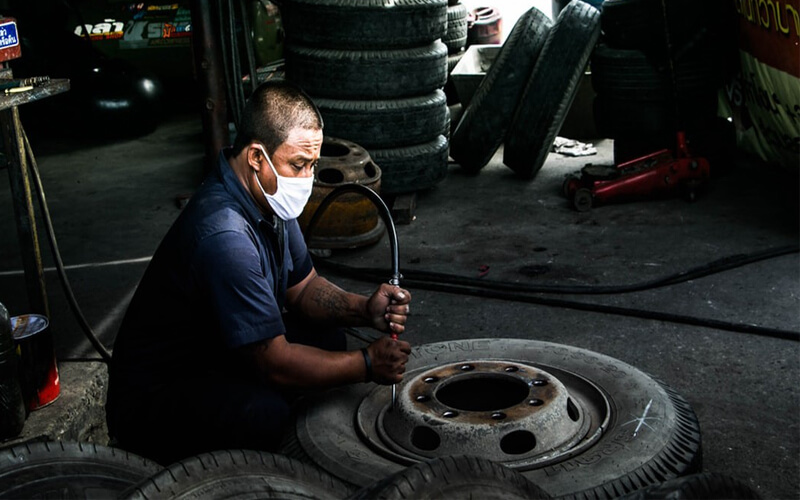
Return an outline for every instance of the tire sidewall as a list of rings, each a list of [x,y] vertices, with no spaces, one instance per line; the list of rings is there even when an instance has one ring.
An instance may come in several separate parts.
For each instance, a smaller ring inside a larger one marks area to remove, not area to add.
[[[503,360],[532,365],[545,371],[567,371],[592,382],[608,401],[610,417],[599,441],[579,455],[545,467],[520,472],[552,496],[610,496],[605,488],[622,493],[693,471],[699,467],[700,434],[695,415],[684,399],[634,367],[599,353],[564,345],[517,339],[471,339],[422,345],[413,349],[407,367],[408,371],[472,360]],[[298,437],[304,449],[309,450],[318,442],[328,441],[321,453],[310,453],[319,464],[345,480],[363,486],[378,478],[398,472],[403,466],[383,458],[361,443],[352,423],[352,412],[374,386],[360,385],[340,390],[310,406],[307,413],[302,412],[298,419]],[[311,428],[319,432],[316,421],[324,421],[328,427],[324,436],[310,436]],[[646,419],[636,433],[638,420],[646,412]],[[344,425],[337,423],[341,419],[348,421]]]

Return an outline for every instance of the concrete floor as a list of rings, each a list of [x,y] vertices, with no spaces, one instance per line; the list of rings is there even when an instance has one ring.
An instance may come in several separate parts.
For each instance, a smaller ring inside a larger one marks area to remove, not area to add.
[[[737,153],[735,164],[717,166],[710,190],[695,203],[670,199],[598,207],[584,214],[573,211],[560,193],[562,178],[588,163],[613,163],[613,142],[597,140],[598,156],[571,158],[552,153],[534,181],[522,181],[501,163],[501,153],[477,176],[466,176],[453,164],[447,178],[435,189],[418,196],[415,221],[398,227],[401,270],[421,269],[477,277],[482,265],[490,268],[485,278],[527,284],[629,284],[665,276],[723,258],[798,243],[798,179]],[[688,399],[699,417],[703,436],[704,469],[741,478],[766,498],[800,498],[800,343],[765,336],[558,307],[413,289],[413,313],[406,338],[413,344],[465,338],[505,337],[543,340],[586,348],[623,360],[662,380]],[[202,178],[202,150],[199,119],[192,115],[176,115],[146,137],[97,145],[47,139],[33,142],[63,256],[76,295],[88,320],[109,348],[125,308],[157,244],[179,212],[175,197],[192,193]],[[647,310],[800,332],[800,267],[797,253],[665,288],[619,295],[546,297],[626,308]],[[62,377],[62,396],[54,403],[31,414],[20,440],[44,437],[105,442],[101,408],[106,372],[68,309],[55,272],[46,273],[52,325]],[[7,176],[0,174],[0,260],[0,299],[14,315],[28,312]],[[386,238],[371,247],[334,253],[330,259],[350,265],[389,268],[389,246]],[[375,285],[330,273],[332,280],[353,291],[370,292]],[[47,267],[51,265],[49,248],[43,247]]]

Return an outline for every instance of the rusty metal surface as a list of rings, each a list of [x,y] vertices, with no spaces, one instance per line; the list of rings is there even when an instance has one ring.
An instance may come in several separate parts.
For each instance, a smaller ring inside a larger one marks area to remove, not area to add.
[[[31,184],[18,107],[14,106],[0,112],[0,121],[2,125],[5,150],[8,157],[8,172],[18,238],[26,281],[26,287],[30,312],[42,314],[49,317],[49,310],[39,238]]]
[[[216,160],[222,148],[230,143],[228,127],[228,105],[226,97],[226,85],[223,71],[222,58],[219,47],[219,36],[215,28],[216,24],[212,19],[212,9],[210,0],[191,0],[192,29],[192,41],[195,64],[196,78],[200,88],[200,94],[202,98],[201,115],[203,126],[203,140],[206,158],[205,167],[208,171]]]
[[[70,83],[68,79],[52,79],[47,82],[33,87],[32,89],[22,92],[4,94],[0,92],[0,110],[5,110],[17,106],[36,101],[68,91],[70,87]]]
[[[396,463],[407,464],[442,456],[467,454],[478,455],[520,470],[558,461],[587,449],[599,439],[601,427],[608,418],[607,405],[601,393],[590,383],[574,375],[514,361],[494,361],[477,359],[408,373],[404,382],[398,386],[397,407],[393,410],[386,390],[379,388],[370,392],[359,405],[356,424],[361,437],[369,447]]]
[[[314,187],[310,198],[298,221],[302,230],[306,232],[312,217],[324,199],[336,188],[348,184],[361,184],[380,194],[381,182],[381,171],[364,148],[352,142],[332,137],[324,137],[319,163],[315,170]],[[385,227],[380,219],[377,208],[368,198],[356,193],[341,195],[331,203],[307,236],[309,248],[352,248],[368,245],[376,242],[384,235]]]

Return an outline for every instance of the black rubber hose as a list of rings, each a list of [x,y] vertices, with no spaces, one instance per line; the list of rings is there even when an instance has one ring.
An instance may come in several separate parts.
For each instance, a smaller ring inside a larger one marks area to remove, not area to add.
[[[630,293],[674,285],[729,270],[760,261],[800,252],[800,245],[787,245],[747,254],[732,255],[709,263],[663,277],[638,283],[618,285],[564,285],[546,284],[532,285],[475,278],[422,270],[405,269],[405,278],[410,280],[425,281],[439,281],[454,285],[524,293],[539,293],[577,295],[601,295]],[[355,274],[372,277],[378,277],[384,271],[374,268],[358,268],[322,259],[321,266],[346,274]]]
[[[587,303],[527,295],[534,292],[534,287],[492,281],[489,287],[485,281],[422,271],[414,271],[403,277],[405,284],[420,289],[550,306],[663,321],[791,340],[800,341],[800,333],[748,324],[729,322],[654,311]],[[627,285],[619,287],[599,287],[595,286],[575,287],[551,287],[546,291],[561,293],[621,293],[620,290],[631,291],[640,291],[650,287],[672,285],[764,259],[797,252],[799,247],[795,246],[781,247],[754,254],[729,257],[694,269],[642,284]],[[323,213],[334,199],[343,194],[353,192],[364,194],[376,207],[387,228],[392,256],[392,282],[399,282],[399,254],[396,230],[388,208],[378,194],[366,186],[355,184],[348,184],[335,189],[325,197],[313,215],[306,229],[305,238],[307,240]],[[380,271],[372,269],[359,269],[337,264],[330,267],[348,271],[357,279],[374,280]],[[542,293],[540,286],[534,293]]]
[[[548,306],[619,315],[713,328],[722,330],[753,334],[796,341],[800,340],[800,333],[796,332],[747,324],[699,318],[675,314],[566,300],[529,295],[530,292],[512,284],[493,283],[500,285],[505,285],[506,289],[479,286],[483,281],[471,286],[460,283],[458,279],[451,282],[446,278],[434,279],[416,277],[415,272],[407,271],[403,282],[408,287],[440,292],[475,296],[503,300],[530,303]],[[337,264],[331,268],[341,271],[347,268],[345,274],[352,278],[373,281],[377,275],[372,271],[363,273],[359,269]],[[477,281],[464,277],[463,281]],[[743,261],[736,265],[744,265]],[[323,261],[328,265],[330,261]]]
[[[220,47],[224,77],[226,83],[225,87],[228,101],[231,105],[229,110],[235,124],[239,124],[239,118],[240,106],[238,100],[238,94],[235,93],[235,78],[232,74],[230,55],[229,40],[224,34],[229,31],[226,22],[224,0],[217,0],[218,24]]]
[[[389,282],[394,285],[399,285],[399,281],[402,276],[399,270],[399,250],[396,229],[390,211],[385,203],[375,191],[366,186],[358,184],[347,184],[336,188],[327,195],[322,201],[312,216],[306,228],[304,238],[309,242],[310,236],[324,212],[333,201],[340,196],[347,193],[356,193],[364,195],[367,198],[375,205],[387,229],[390,244],[391,258],[391,278]]]
[[[111,363],[112,355],[100,341],[83,314],[77,302],[66,274],[53,227],[37,163],[33,154],[28,138],[23,129],[21,130],[36,189],[37,195],[51,248],[62,287],[66,296],[71,309],[88,340],[106,363]]]
[[[258,85],[258,81],[254,50],[251,29],[248,12],[245,4],[245,0],[239,0],[238,4],[242,22],[243,32],[243,42],[245,46],[249,73],[250,77],[250,91],[247,95],[251,95],[256,89]]]
[[[406,278],[404,283],[410,288],[416,288],[440,292],[474,296],[535,304],[563,308],[641,318],[717,329],[796,341],[800,341],[800,332],[797,332],[742,323],[737,323],[648,310],[644,310],[558,299],[526,295],[514,292],[508,292],[430,282],[414,280]]]
[[[238,26],[235,11],[234,0],[227,0],[228,9],[229,29],[230,54],[233,68],[233,80],[234,90],[236,97],[236,104],[238,108],[239,114],[236,122],[237,126],[245,105],[244,90],[242,86],[243,76],[241,62],[241,57],[237,33]]]

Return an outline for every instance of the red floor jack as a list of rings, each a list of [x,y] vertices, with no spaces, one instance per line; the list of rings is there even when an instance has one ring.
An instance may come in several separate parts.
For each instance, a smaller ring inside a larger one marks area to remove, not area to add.
[[[580,174],[569,177],[564,181],[563,188],[564,193],[578,211],[587,211],[595,204],[668,195],[676,193],[683,194],[688,200],[694,200],[698,189],[706,183],[710,174],[709,162],[704,158],[690,156],[679,114],[678,97],[678,89],[671,45],[666,0],[661,0],[669,75],[669,82],[675,109],[677,132],[676,150],[674,154],[667,149],[660,150],[642,157],[615,166],[598,166],[588,165],[581,170]]]
[[[684,132],[677,132],[677,146],[675,155],[667,148],[615,166],[587,165],[580,172],[565,179],[563,186],[564,193],[577,211],[587,211],[594,205],[613,202],[649,198],[674,194],[681,194],[688,199],[693,201],[699,188],[708,180],[710,173],[709,162],[704,158],[691,156],[688,150]]]

